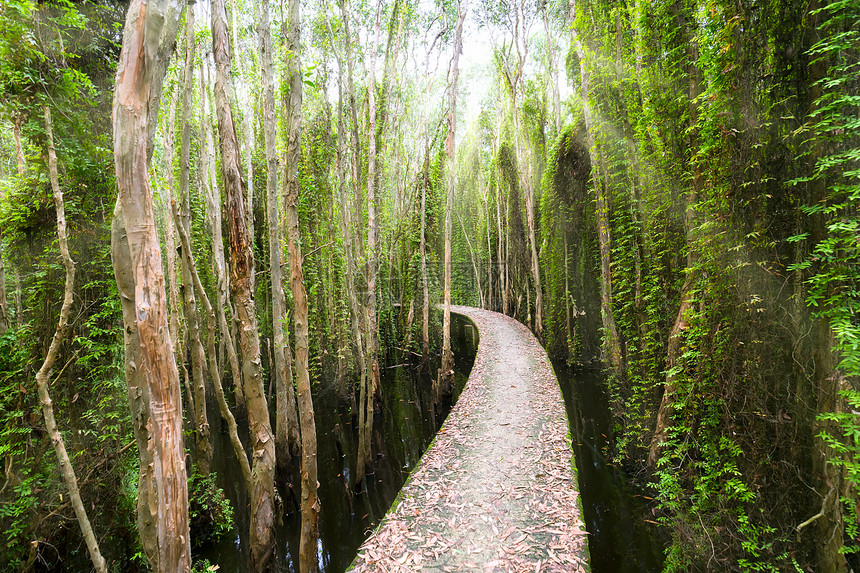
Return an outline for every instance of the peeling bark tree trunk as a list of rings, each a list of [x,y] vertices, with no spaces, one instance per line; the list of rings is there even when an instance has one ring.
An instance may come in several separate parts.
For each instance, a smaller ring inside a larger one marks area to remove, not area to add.
[[[107,567],[99,549],[98,543],[80,495],[77,478],[66,450],[63,437],[57,426],[49,392],[50,374],[66,334],[73,297],[75,273],[74,261],[70,258],[67,239],[63,194],[59,186],[50,110],[44,107],[50,177],[56,211],[59,245],[65,271],[65,280],[64,295],[58,324],[44,361],[36,376],[37,389],[47,430],[57,457],[61,473],[67,487],[70,499],[95,569],[99,573],[107,573]]]
[[[173,90],[169,101],[168,118],[163,141],[165,152],[165,179],[166,187],[161,195],[161,204],[164,223],[164,236],[168,289],[168,325],[171,338],[174,344],[174,351],[180,360],[180,368],[184,370],[183,337],[180,333],[180,321],[178,280],[176,271],[177,267],[175,232],[171,224],[170,205],[175,186],[175,182],[173,166],[175,131],[175,117],[177,90]],[[193,401],[190,391],[187,399]],[[187,386],[187,372],[185,372],[185,380]]]
[[[225,185],[230,249],[230,261],[231,287],[239,328],[245,400],[247,409],[253,462],[251,500],[250,569],[260,572],[266,568],[274,550],[274,478],[275,452],[267,401],[262,380],[259,334],[251,283],[254,272],[254,257],[247,225],[240,153],[231,104],[232,83],[230,76],[231,61],[226,21],[226,13],[223,0],[213,0],[211,12],[213,51],[216,64],[216,78],[214,94],[220,135],[222,177]]]
[[[441,366],[438,376],[436,401],[443,395],[448,395],[453,389],[453,358],[451,346],[451,266],[452,217],[455,183],[454,146],[455,144],[457,83],[459,71],[459,55],[462,44],[462,29],[467,7],[465,2],[458,2],[458,17],[455,33],[454,51],[451,66],[451,80],[449,96],[448,129],[446,144],[447,166],[447,185],[445,219],[444,262],[444,303],[443,326],[443,344]]]
[[[285,45],[292,55],[287,61],[287,74],[290,86],[286,102],[287,144],[285,150],[284,172],[285,212],[290,270],[290,280],[294,303],[296,377],[301,429],[302,452],[301,475],[301,509],[302,521],[299,550],[299,573],[315,573],[318,569],[317,548],[320,504],[317,495],[317,440],[309,372],[308,305],[303,276],[300,229],[297,209],[300,191],[298,176],[300,150],[302,89],[300,47],[300,0],[289,0],[285,26]]]
[[[276,146],[276,125],[269,6],[269,0],[261,0],[258,28],[261,62],[263,97],[264,131],[266,158],[268,237],[269,241],[272,300],[274,374],[276,389],[276,456],[279,478],[286,480],[290,460],[299,454],[300,437],[291,370],[288,359],[288,343],[285,336],[286,322],[286,303],[283,285],[280,228],[281,223],[278,208],[278,162]]]
[[[156,231],[151,192],[148,177],[150,127],[155,125],[161,84],[167,63],[166,53],[174,48],[179,20],[178,6],[166,0],[132,0],[126,21],[123,45],[118,64],[113,105],[114,152],[119,193],[112,227],[112,258],[123,311],[124,325],[126,377],[133,427],[140,455],[140,470],[138,486],[138,525],[145,554],[156,572],[187,572],[190,568],[187,488],[178,372],[167,327],[163,267]]]
[[[337,50],[333,50],[338,65],[337,152],[337,162],[338,194],[340,206],[340,215],[339,222],[343,239],[344,261],[344,273],[349,307],[350,325],[357,342],[360,338],[357,325],[357,301],[355,291],[353,252],[351,233],[352,228],[347,190],[346,139],[343,104],[344,98],[344,59]],[[348,351],[349,343],[347,334],[341,329],[342,339],[338,355],[340,376],[345,378],[346,374],[341,367],[341,361],[345,361],[345,355]],[[346,54],[348,58],[348,51],[349,41],[348,37],[349,23],[348,18],[344,18]],[[327,27],[332,46],[336,45],[334,34],[328,19],[326,19]],[[363,361],[360,342],[358,342],[357,363],[361,365]],[[341,3],[342,14],[345,14],[345,9]],[[358,366],[359,371],[364,366]]]

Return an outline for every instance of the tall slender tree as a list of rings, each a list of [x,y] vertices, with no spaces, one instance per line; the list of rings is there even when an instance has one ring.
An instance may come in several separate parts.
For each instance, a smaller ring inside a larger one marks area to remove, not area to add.
[[[262,380],[259,333],[252,287],[252,277],[254,273],[254,256],[247,221],[244,184],[238,140],[233,118],[232,103],[231,55],[226,20],[226,12],[223,0],[213,0],[211,10],[212,39],[216,71],[214,98],[217,114],[221,154],[221,172],[225,187],[227,223],[230,246],[230,262],[231,288],[239,329],[245,402],[247,408],[253,456],[251,502],[250,569],[257,571],[266,570],[274,549],[274,483],[275,449],[267,401]]]
[[[317,493],[317,439],[309,371],[308,301],[304,281],[298,210],[300,183],[298,178],[299,160],[301,153],[302,88],[300,36],[301,28],[300,0],[289,0],[285,21],[285,39],[288,56],[287,67],[289,90],[285,101],[287,132],[284,166],[284,198],[291,285],[294,304],[296,376],[302,444],[301,471],[301,510],[302,522],[299,551],[299,569],[301,573],[314,573],[318,570],[317,547],[320,504]]]
[[[68,243],[63,193],[60,187],[50,108],[45,105],[44,114],[49,172],[57,220],[57,231],[60,251],[65,271],[65,281],[63,301],[57,327],[42,365],[36,375],[37,388],[47,431],[52,443],[64,481],[93,565],[97,573],[107,573],[107,565],[100,551],[97,539],[89,519],[80,494],[78,481],[65,446],[65,442],[56,422],[49,390],[50,376],[55,362],[68,329],[69,317],[74,296],[75,264],[70,255]]]
[[[278,208],[278,161],[276,145],[277,123],[275,112],[274,79],[269,0],[261,0],[259,13],[258,30],[263,92],[263,120],[266,160],[266,192],[272,302],[272,315],[274,371],[276,389],[276,456],[279,473],[283,475],[287,470],[291,457],[299,455],[300,443],[299,425],[292,379],[292,358],[286,335],[287,323],[286,302],[282,274],[281,220]]]

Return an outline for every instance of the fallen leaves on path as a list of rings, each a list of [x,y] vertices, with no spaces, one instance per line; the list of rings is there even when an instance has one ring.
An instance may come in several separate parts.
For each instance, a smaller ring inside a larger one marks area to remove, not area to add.
[[[502,314],[456,306],[453,311],[470,317],[477,324],[481,341],[469,381],[436,438],[399,495],[394,507],[362,546],[353,565],[355,572],[461,571],[570,573],[587,570],[587,541],[579,505],[577,480],[573,469],[563,400],[546,353],[526,327]]]

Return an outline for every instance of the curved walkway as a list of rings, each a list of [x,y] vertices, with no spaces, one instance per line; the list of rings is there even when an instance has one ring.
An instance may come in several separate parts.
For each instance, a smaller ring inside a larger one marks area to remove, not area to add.
[[[401,491],[396,502],[376,530],[361,547],[351,570],[358,573],[407,571],[554,572],[570,573],[588,570],[587,545],[562,396],[545,351],[526,327],[503,314],[466,307],[452,307],[452,311],[470,318],[478,327],[480,338],[478,351],[468,383],[428,451]]]

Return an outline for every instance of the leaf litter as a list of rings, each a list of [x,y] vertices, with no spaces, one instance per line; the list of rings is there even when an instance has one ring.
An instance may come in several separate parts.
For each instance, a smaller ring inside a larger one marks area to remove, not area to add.
[[[579,504],[577,478],[573,470],[564,404],[554,372],[542,347],[526,327],[512,319],[497,313],[465,307],[452,307],[453,311],[467,316],[475,322],[480,334],[479,349],[467,384],[433,443],[401,491],[396,505],[361,547],[351,570],[358,573],[429,571],[448,571],[576,573],[588,571],[587,538]]]

